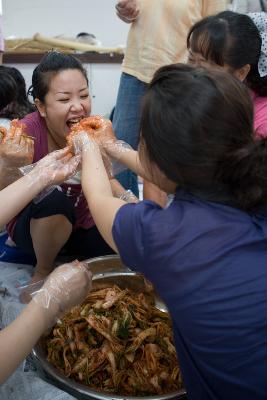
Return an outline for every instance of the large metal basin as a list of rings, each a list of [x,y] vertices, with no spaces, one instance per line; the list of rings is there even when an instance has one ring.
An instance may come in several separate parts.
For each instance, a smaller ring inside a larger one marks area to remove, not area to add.
[[[93,287],[98,288],[106,287],[115,284],[123,288],[128,288],[138,292],[143,292],[145,288],[145,284],[143,276],[132,271],[127,267],[124,266],[118,256],[108,256],[92,259],[87,261],[93,273]],[[34,348],[32,352],[33,359],[37,367],[50,381],[63,390],[69,393],[78,399],[82,399],[91,400],[95,399],[104,400],[126,400],[126,397],[112,394],[101,393],[91,389],[87,386],[80,384],[73,380],[66,377],[61,373],[51,364],[47,361],[43,343],[43,338],[41,338]],[[165,395],[157,396],[135,397],[127,397],[127,400],[156,400],[179,399],[185,398],[185,389]],[[165,305],[156,293],[155,294],[156,306],[163,311],[168,312]]]

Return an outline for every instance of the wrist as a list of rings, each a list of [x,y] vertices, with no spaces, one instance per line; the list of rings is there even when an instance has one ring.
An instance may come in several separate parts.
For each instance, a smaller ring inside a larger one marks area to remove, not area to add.
[[[126,190],[122,193],[120,194],[119,199],[120,199],[128,203],[135,202],[139,201],[138,200],[137,198],[129,188],[128,190]]]
[[[103,147],[107,155],[111,157],[113,159],[117,161],[119,161],[119,160],[121,156],[120,146],[118,140],[117,142],[107,143],[103,144]]]
[[[42,174],[42,171],[36,169],[34,169],[24,176],[25,181],[27,181],[29,186],[34,187],[34,188],[36,191],[36,193],[38,193],[46,187],[49,183],[49,179],[47,175]]]
[[[39,310],[40,316],[43,319],[44,329],[46,329],[52,326],[61,312],[59,304],[52,299],[47,293],[46,290],[41,289],[33,298],[33,302],[35,306]]]
[[[36,303],[34,299],[32,299],[30,303],[26,306],[25,311],[26,312],[30,313],[32,317],[34,320],[35,325],[39,327],[40,333],[44,332],[47,329],[52,325],[51,323],[52,319],[48,316],[45,310],[40,305]]]

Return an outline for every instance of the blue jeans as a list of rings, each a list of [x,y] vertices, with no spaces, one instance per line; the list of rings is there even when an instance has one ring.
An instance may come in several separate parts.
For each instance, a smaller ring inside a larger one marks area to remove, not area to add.
[[[113,117],[113,128],[117,138],[126,142],[132,146],[136,151],[139,140],[140,129],[141,107],[142,99],[145,93],[147,86],[147,84],[128,74],[122,72],[116,104]],[[116,176],[116,177],[125,189],[130,189],[137,197],[139,192],[138,189],[137,176],[129,170],[126,170]]]

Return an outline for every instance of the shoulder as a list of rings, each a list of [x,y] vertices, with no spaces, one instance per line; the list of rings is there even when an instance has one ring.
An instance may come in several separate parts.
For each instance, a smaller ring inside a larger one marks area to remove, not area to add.
[[[34,156],[33,163],[44,157],[48,152],[47,129],[45,121],[40,115],[38,111],[36,111],[25,116],[21,121],[26,127],[26,133],[31,136],[35,139],[34,144]]]
[[[265,109],[266,111],[267,105],[267,97],[263,97],[255,95],[253,99],[253,102],[256,109]]]
[[[125,264],[131,266],[131,262],[134,265],[142,266],[146,255],[147,240],[150,236],[149,231],[156,220],[158,222],[158,215],[165,211],[154,202],[147,201],[143,201],[136,204],[127,204],[121,207],[118,211],[113,222],[112,233],[113,238],[119,251],[119,253]]]
[[[254,95],[253,99],[254,109],[254,125],[257,137],[258,136],[266,137],[267,135],[267,97],[262,97]]]
[[[24,117],[21,121],[26,127],[26,132],[32,136],[36,136],[36,134],[37,132],[45,130],[46,132],[46,125],[44,120],[40,115],[38,111],[36,111],[34,112],[29,114]]]

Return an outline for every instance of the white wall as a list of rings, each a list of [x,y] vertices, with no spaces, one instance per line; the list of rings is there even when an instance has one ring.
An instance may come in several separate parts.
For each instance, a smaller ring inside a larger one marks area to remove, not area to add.
[[[114,46],[127,43],[126,41],[129,25],[124,23],[116,16],[115,9],[116,0],[2,0],[3,6],[3,11],[4,33],[5,37],[14,36],[18,38],[25,38],[33,36],[37,32],[47,36],[63,35],[67,37],[75,37],[77,33],[84,31],[92,33],[101,41],[103,46]],[[109,114],[112,108],[115,104],[121,69],[120,64],[93,64],[91,65],[85,65],[89,76],[92,99],[92,113],[97,114]],[[17,67],[22,73],[26,80],[27,86],[30,85],[32,72],[35,66],[34,64],[18,64],[13,66]]]
[[[111,46],[121,44],[125,44],[127,33],[129,26],[121,21],[116,15],[115,8],[116,0],[2,0],[3,4],[4,26],[4,31],[5,37],[13,35],[20,37],[30,37],[37,32],[50,36],[60,35],[73,36],[82,31],[92,33],[101,41],[104,46]]]

